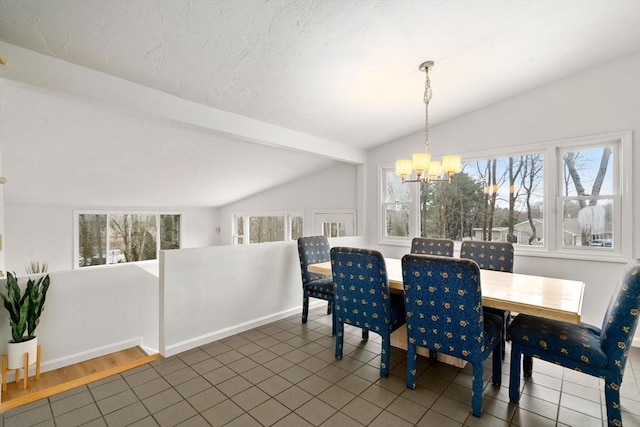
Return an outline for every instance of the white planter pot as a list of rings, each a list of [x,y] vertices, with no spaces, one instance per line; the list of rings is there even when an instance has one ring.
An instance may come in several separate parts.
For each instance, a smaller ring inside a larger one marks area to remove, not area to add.
[[[35,336],[32,340],[16,343],[8,343],[8,348],[7,352],[8,356],[8,369],[16,369],[24,367],[24,354],[29,353],[28,361],[30,365],[35,364],[37,360],[37,352],[38,340]]]

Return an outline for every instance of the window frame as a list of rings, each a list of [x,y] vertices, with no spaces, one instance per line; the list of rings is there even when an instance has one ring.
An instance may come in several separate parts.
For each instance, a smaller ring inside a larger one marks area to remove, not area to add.
[[[475,161],[540,153],[544,155],[543,221],[545,232],[543,246],[514,245],[516,253],[531,256],[616,262],[626,262],[632,257],[633,243],[633,233],[623,233],[622,230],[632,230],[633,218],[633,153],[632,132],[627,130],[596,135],[555,140],[540,143],[524,144],[501,148],[468,152],[463,154],[463,162]],[[613,248],[581,247],[563,247],[562,238],[562,228],[563,216],[556,213],[562,211],[562,195],[561,188],[563,172],[563,166],[560,154],[562,150],[575,149],[587,149],[591,147],[601,147],[608,145],[617,145],[618,149],[614,151],[613,165],[617,189],[614,181],[614,194],[610,198],[614,199],[613,236],[615,242],[620,242]],[[385,238],[384,225],[384,189],[383,171],[393,168],[390,163],[378,164],[378,243],[388,245],[407,246],[413,237],[418,236],[420,213],[416,198],[418,185],[414,183],[404,184],[412,186],[412,205],[409,212],[410,237]],[[455,242],[458,247],[461,242]]]
[[[263,212],[249,211],[247,212],[233,212],[231,215],[231,220],[232,224],[231,228],[232,236],[232,245],[250,245],[272,243],[278,243],[291,241],[296,239],[292,239],[292,219],[298,217],[302,219],[302,224],[303,234],[304,236],[305,218],[304,211],[269,211]],[[251,243],[250,238],[250,217],[278,217],[280,216],[284,218],[284,235],[285,239],[280,241]],[[243,243],[238,243],[237,220],[238,217],[243,217]]]
[[[311,235],[323,235],[322,224],[327,222],[342,223],[345,225],[345,237],[353,236],[357,236],[356,217],[356,209],[321,209],[323,210],[311,211],[312,223],[313,223],[311,228],[307,230],[307,233],[311,233]]]
[[[554,254],[561,258],[625,262],[631,258],[633,247],[633,233],[623,233],[623,230],[633,230],[633,183],[632,176],[633,154],[632,135],[631,131],[623,131],[591,136],[567,139],[558,144],[555,151],[555,168],[557,180],[551,190],[554,192],[554,206],[555,212],[562,212],[562,201],[567,200],[575,200],[579,196],[563,196],[562,187],[563,165],[561,159],[561,153],[565,151],[586,149],[609,146],[618,146],[612,153],[613,159],[612,164],[614,168],[612,194],[592,196],[586,198],[613,199],[613,227],[612,232],[614,242],[620,242],[612,248],[586,247],[563,247],[562,235],[563,215],[555,215],[555,239]]]
[[[411,185],[410,192],[411,198],[411,202],[400,202],[407,204],[409,209],[409,236],[405,237],[399,236],[387,236],[386,231],[386,207],[388,203],[386,201],[386,175],[387,171],[395,172],[395,163],[383,163],[378,165],[377,172],[378,200],[378,244],[397,246],[405,246],[409,243],[413,237],[418,235],[419,231],[419,212],[415,215],[420,206],[417,200],[419,196],[418,186],[413,183],[407,183],[402,185]]]
[[[184,223],[183,219],[185,214],[181,211],[169,210],[130,210],[126,209],[122,210],[106,209],[77,209],[73,211],[74,219],[73,270],[77,270],[93,268],[111,268],[115,266],[132,265],[153,265],[159,262],[161,247],[160,230],[160,215],[176,215],[180,216],[180,225],[179,229],[180,241],[179,248],[183,247],[182,242]],[[106,255],[110,250],[110,228],[109,226],[110,216],[117,215],[156,215],[156,258],[148,260],[127,262],[123,263],[108,263],[109,256],[105,256],[106,263],[97,265],[79,266],[80,259],[79,224],[79,216],[84,214],[93,215],[107,215],[106,230]]]

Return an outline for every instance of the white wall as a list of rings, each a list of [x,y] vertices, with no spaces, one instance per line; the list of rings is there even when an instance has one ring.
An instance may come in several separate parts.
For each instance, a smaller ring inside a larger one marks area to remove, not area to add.
[[[5,247],[4,242],[5,238],[4,227],[5,220],[4,219],[5,214],[4,201],[4,188],[3,184],[0,184],[0,278],[5,274]],[[0,154],[0,164],[1,166],[1,152]],[[0,171],[3,169],[0,166]]]
[[[640,145],[637,140],[640,133],[640,54],[635,54],[570,77],[439,125],[432,127],[430,134],[430,151],[436,156],[448,153],[464,154],[485,149],[490,149],[626,130],[633,130],[633,165],[640,164]],[[516,255],[515,272],[530,274],[539,274],[584,281],[586,286],[583,308],[583,321],[600,326],[612,290],[623,264],[604,262],[588,262]],[[376,183],[377,164],[392,162],[423,148],[423,133],[419,132],[370,150],[367,161],[367,182]],[[388,256],[399,256],[409,250],[408,244],[404,247],[381,246],[377,244],[378,211],[376,187],[370,184],[366,192],[367,235],[370,247],[376,247]],[[633,179],[635,191],[634,210],[634,224],[640,224],[640,174],[635,170]],[[640,227],[634,226],[634,257],[640,257]],[[636,345],[640,345],[640,330],[636,336]],[[431,108],[437,108],[435,100]]]
[[[158,278],[134,265],[115,266],[73,271],[58,271],[49,274],[51,281],[44,310],[36,334],[39,343],[42,347],[42,371],[48,371],[135,346],[140,346],[151,354],[158,352],[159,340],[159,307]],[[0,354],[6,354],[6,346],[11,336],[7,311],[0,312],[0,330],[3,337],[0,341]],[[19,278],[21,286],[26,283],[26,278]],[[4,279],[1,284],[4,293]]]
[[[319,210],[335,209],[340,210],[351,209],[355,211],[358,206],[357,182],[358,166],[344,163],[321,172],[310,175],[304,178],[222,207],[218,211],[218,225],[221,230],[217,244],[228,245],[232,243],[232,216],[234,212],[305,211],[304,222],[305,235],[313,234],[313,212]]]
[[[166,357],[258,326],[297,313],[301,313],[302,295],[302,283],[296,242],[285,242],[162,251],[160,266],[160,352]],[[347,237],[329,240],[331,246],[362,246],[366,243],[363,237]],[[325,304],[320,300],[311,299],[316,303]]]
[[[74,250],[74,207],[66,206],[36,205],[8,205],[4,206],[5,214],[5,220],[4,225],[6,230],[3,247],[6,268],[10,271],[14,271],[19,275],[25,273],[24,267],[31,261],[47,261],[49,266],[49,271],[69,270],[73,268]],[[215,239],[216,208],[186,208],[178,211],[182,213],[182,247],[200,247],[212,245]]]

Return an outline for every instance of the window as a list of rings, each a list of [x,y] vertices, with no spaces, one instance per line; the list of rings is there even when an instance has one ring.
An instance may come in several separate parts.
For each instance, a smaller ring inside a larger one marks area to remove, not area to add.
[[[76,266],[80,268],[98,265],[107,265],[152,260],[157,259],[159,249],[180,249],[180,234],[181,216],[177,214],[78,212],[76,216],[77,237],[76,242]]]
[[[316,235],[322,235],[329,238],[337,237],[354,236],[355,220],[355,210],[342,209],[340,210],[325,210],[314,212],[313,217],[314,225],[312,233]]]
[[[383,220],[382,238],[390,240],[401,238],[408,238],[411,234],[412,228],[410,218],[410,214],[412,207],[412,188],[410,184],[403,184],[401,178],[395,173],[395,169],[390,167],[381,167],[380,173],[382,208],[382,212],[381,216]]]
[[[304,232],[303,225],[303,220],[302,216],[289,216],[291,234],[290,239],[292,240],[296,240],[300,237],[302,237]]]
[[[557,257],[578,258],[619,259],[631,256],[631,233],[622,230],[632,230],[631,132],[617,133],[524,146],[499,151],[474,153],[467,155],[461,172],[455,175],[450,183],[436,182],[425,184],[408,183],[398,188],[399,177],[391,177],[392,168],[382,168],[382,229],[388,244],[392,238],[406,243],[414,236],[449,238],[456,240],[484,240],[513,242],[520,250],[533,254],[553,253]],[[419,193],[417,206],[411,206],[411,188]],[[413,220],[418,222],[415,233],[410,232]],[[394,217],[396,210],[403,212],[402,216]]]
[[[346,236],[346,224],[343,222],[322,222],[322,235],[326,237],[342,237]]]
[[[565,148],[559,150],[562,168],[559,196],[559,204],[562,210],[562,235],[560,240],[564,248],[589,247],[601,248],[605,250],[613,250],[620,244],[616,241],[614,232],[616,211],[620,209],[617,177],[615,173],[614,160],[618,154],[618,149],[616,144],[599,145],[592,146]]]
[[[420,186],[420,228],[422,237],[448,238],[455,240],[480,240],[510,242],[514,244],[539,246],[543,245],[543,234],[544,213],[543,209],[544,191],[543,183],[544,163],[544,153],[536,153],[505,157],[496,157],[484,160],[465,162],[460,173],[456,174],[450,182],[436,182]]]
[[[261,243],[276,242],[288,240],[294,240],[303,235],[303,219],[302,214],[296,213],[289,214],[285,213],[277,214],[235,214],[233,217],[233,240],[235,245],[250,243],[250,244]]]

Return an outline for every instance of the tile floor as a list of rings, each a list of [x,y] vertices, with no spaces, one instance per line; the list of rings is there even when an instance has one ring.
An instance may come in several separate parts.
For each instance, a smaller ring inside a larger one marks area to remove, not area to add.
[[[461,370],[441,363],[430,365],[426,359],[420,357],[418,387],[414,391],[405,388],[405,351],[394,349],[392,353],[392,369],[389,378],[379,378],[379,338],[373,333],[369,342],[361,342],[359,329],[347,327],[343,360],[334,359],[334,340],[330,334],[330,318],[322,308],[311,311],[307,325],[301,325],[299,314],[169,358],[159,360],[132,370],[0,414],[0,427],[54,426],[59,427],[84,426],[273,426],[281,427],[328,426],[539,426],[606,426],[606,421],[602,380],[535,360],[533,378],[526,382],[520,405],[508,403],[508,357],[503,366],[503,385],[499,387],[490,384],[490,363],[486,363],[483,414],[480,419],[470,415],[471,379],[469,366]],[[621,390],[624,426],[640,426],[640,348],[633,348]]]

